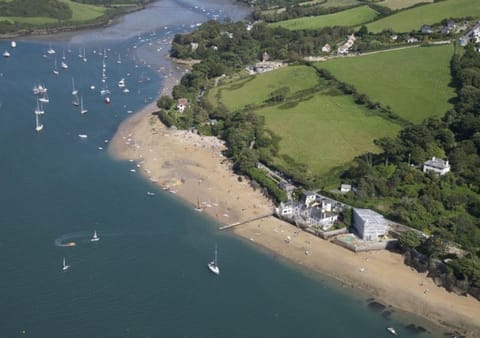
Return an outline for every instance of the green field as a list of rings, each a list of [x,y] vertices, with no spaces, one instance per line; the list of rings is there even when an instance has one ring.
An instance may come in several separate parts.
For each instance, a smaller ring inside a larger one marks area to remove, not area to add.
[[[425,24],[432,24],[441,22],[444,18],[461,18],[470,16],[480,18],[480,5],[478,0],[446,0],[443,1],[402,11],[396,14],[383,18],[368,24],[367,27],[370,32],[378,33],[385,29],[391,29],[396,32],[404,32],[417,31]]]
[[[320,79],[313,68],[305,66],[290,66],[278,70],[246,78],[235,80],[212,89],[208,94],[209,101],[215,106],[221,102],[231,111],[250,105],[257,106],[255,112],[266,117],[266,127],[272,130],[282,138],[280,145],[280,154],[287,154],[298,162],[306,164],[313,172],[324,174],[335,167],[348,163],[356,156],[368,151],[378,151],[372,141],[377,138],[396,134],[402,127],[372,114],[366,107],[355,104],[352,97],[340,94],[329,95],[330,90],[325,81]],[[290,88],[289,98],[285,103],[265,106],[259,109],[258,104],[263,104],[269,97],[271,92],[285,86]],[[283,164],[281,158],[276,158],[278,164]]]
[[[380,2],[376,4],[395,10],[399,9],[408,8],[420,3],[431,3],[435,0],[385,0]]]
[[[85,4],[77,3],[70,0],[59,0],[69,5],[72,11],[72,16],[71,21],[87,21],[92,20],[101,16],[105,13],[106,9],[104,7]]]
[[[260,104],[267,100],[272,92],[282,87],[290,87],[289,96],[293,95],[299,91],[314,87],[319,83],[320,79],[310,67],[304,66],[289,66],[274,71],[247,77],[238,81],[211,89],[208,94],[209,101],[213,103],[220,101],[231,111],[241,109],[247,104],[256,105]]]
[[[453,106],[447,101],[455,95],[454,89],[448,86],[451,80],[449,63],[453,53],[453,46],[449,45],[431,47],[420,47],[397,50],[349,58],[340,58],[316,64],[317,67],[327,69],[339,80],[354,85],[359,93],[366,94],[374,102],[378,101],[384,106],[390,106],[394,113],[410,121],[417,123],[430,116],[442,116]]]
[[[61,2],[65,3],[71,8],[72,12],[72,17],[65,22],[79,22],[90,21],[100,17],[104,15],[106,11],[106,8],[102,6],[91,5],[78,3],[70,0],[58,0]],[[28,17],[10,16],[0,16],[0,21],[17,22],[27,24],[40,26],[46,24],[51,24],[59,22],[59,20],[55,18],[43,16],[33,16]],[[8,2],[11,0],[0,0],[0,2]]]
[[[54,23],[58,22],[58,20],[53,18],[43,17],[8,17],[0,16],[0,21],[7,21],[11,23],[17,22],[22,23],[34,25],[40,25],[50,23]]]
[[[320,6],[324,7],[328,7],[326,8],[333,7],[344,7],[351,6],[359,4],[363,3],[362,2],[358,0],[326,0],[328,1]]]
[[[317,29],[334,26],[355,26],[373,20],[378,14],[376,11],[367,6],[360,6],[362,7],[357,7],[343,11],[331,14],[318,16],[304,17],[289,20],[281,21],[269,24],[270,27],[283,27],[290,30]]]
[[[267,107],[256,112],[265,116],[267,128],[271,129],[282,138],[280,142],[280,154],[287,154],[298,162],[306,164],[313,173],[324,174],[336,167],[350,162],[355,157],[368,151],[375,152],[379,150],[373,143],[374,139],[386,136],[393,136],[400,130],[400,126],[396,125],[376,116],[368,116],[365,107],[355,104],[351,97],[343,95],[333,96],[318,94],[307,100],[302,102],[293,108],[283,109],[279,106]]]

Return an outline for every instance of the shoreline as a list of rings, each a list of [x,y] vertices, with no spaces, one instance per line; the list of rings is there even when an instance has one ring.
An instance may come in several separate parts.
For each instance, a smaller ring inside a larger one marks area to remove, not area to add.
[[[0,34],[0,40],[4,40],[16,38],[20,38],[23,40],[42,40],[42,38],[63,37],[68,38],[77,33],[83,31],[87,31],[110,26],[119,22],[123,16],[145,9],[154,2],[159,0],[149,0],[148,3],[138,6],[130,6],[131,8],[104,19],[97,22],[80,24],[69,26],[46,28],[29,28],[22,30],[9,33]]]
[[[434,284],[433,280],[405,265],[400,254],[384,251],[354,253],[313,235],[299,230],[295,226],[273,217],[247,223],[233,229],[234,234],[263,248],[304,269],[327,276],[374,297],[378,301],[407,313],[411,313],[450,330],[461,332],[470,337],[480,337],[480,302],[470,296],[466,297],[453,294]],[[149,180],[207,215],[221,225],[231,224],[267,214],[272,211],[273,205],[259,190],[252,187],[246,180],[233,173],[230,162],[220,154],[226,148],[221,140],[181,130],[167,129],[153,113],[158,110],[155,103],[151,103],[123,122],[119,127],[109,146],[109,154],[117,160],[126,160],[136,164],[136,169]],[[291,239],[286,243],[288,235]]]

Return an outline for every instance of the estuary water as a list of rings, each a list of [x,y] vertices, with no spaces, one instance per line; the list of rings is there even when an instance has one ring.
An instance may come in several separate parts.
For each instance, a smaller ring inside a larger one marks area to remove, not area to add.
[[[165,57],[174,34],[191,30],[199,23],[214,18],[220,20],[227,16],[237,21],[247,15],[247,9],[221,1],[168,0],[155,2],[145,10],[127,15],[113,26],[93,31],[80,32],[66,38],[46,38],[37,41],[19,40],[16,48],[10,48],[10,41],[0,41],[0,51],[9,50],[12,56],[0,60],[0,287],[0,337],[389,337],[386,327],[393,326],[402,337],[432,337],[440,334],[419,319],[394,312],[389,316],[368,306],[368,296],[347,291],[319,276],[310,276],[275,257],[227,233],[217,233],[215,223],[152,185],[134,171],[132,163],[115,161],[105,151],[118,125],[134,111],[157,99],[159,90],[171,67]],[[44,114],[38,117],[44,129],[36,133],[35,109],[37,96],[31,90],[38,85],[47,86],[49,103],[43,104]],[[212,258],[214,245],[218,245],[222,274],[217,277],[210,274],[205,264]],[[80,108],[72,104],[73,84],[88,111],[80,115]],[[431,333],[413,334],[404,327],[410,323],[425,326]],[[89,241],[95,229],[100,237],[98,242]],[[63,258],[71,268],[62,270]],[[124,89],[117,85],[121,79],[126,80]],[[110,94],[100,95],[100,89],[110,90]],[[59,75],[53,74],[56,59]],[[62,61],[68,65],[68,70],[60,67]],[[107,95],[111,100],[110,104],[104,103]],[[56,54],[47,53],[50,46]]]

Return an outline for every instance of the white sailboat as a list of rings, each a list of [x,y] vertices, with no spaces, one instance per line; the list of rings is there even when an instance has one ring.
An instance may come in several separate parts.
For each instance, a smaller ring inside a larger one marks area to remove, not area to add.
[[[40,102],[45,103],[49,103],[49,100],[48,93],[46,90],[39,99]]]
[[[74,96],[78,94],[78,90],[75,88],[75,84],[73,76],[72,79],[72,95],[74,95]]]
[[[49,48],[47,51],[48,54],[52,55],[56,53],[56,52],[52,47],[50,43]]]
[[[83,53],[82,58],[83,62],[87,62],[86,53],[85,48],[83,48]]]
[[[121,59],[121,55],[119,54],[118,53],[118,58],[116,62],[117,64],[121,64],[122,63]]]
[[[16,48],[16,41],[11,41],[11,46],[12,48]]]
[[[64,69],[68,69],[69,68],[68,64],[64,61],[62,61],[61,64],[61,68]]]
[[[39,132],[43,129],[43,124],[40,123],[39,119],[39,115],[36,114],[35,116],[36,118],[36,131]]]
[[[72,104],[75,106],[79,106],[80,104],[79,98],[77,93],[73,94],[75,95],[71,95],[73,96],[72,100]]]
[[[44,113],[43,107],[42,104],[41,104],[39,99],[37,97],[37,105],[35,109],[35,115],[43,115]]]
[[[64,256],[63,260],[62,269],[64,271],[70,268],[70,267],[71,266],[66,264],[66,260]]]
[[[217,250],[217,246],[215,246],[215,249],[214,260],[208,263],[208,267],[210,271],[216,275],[218,275],[220,274],[220,270],[218,265]]]
[[[58,75],[59,73],[57,66],[57,61],[56,56],[54,60],[54,65],[53,74]]]
[[[120,88],[124,88],[125,86],[125,80],[123,77],[118,83],[118,87]]]
[[[88,112],[88,109],[85,108],[83,102],[83,96],[81,96],[80,101],[80,112],[82,115]]]
[[[100,239],[97,234],[96,231],[95,229],[93,237],[89,240],[92,242],[95,242],[100,240]]]
[[[6,50],[5,50],[2,55],[4,56],[2,57],[10,57],[10,53]]]

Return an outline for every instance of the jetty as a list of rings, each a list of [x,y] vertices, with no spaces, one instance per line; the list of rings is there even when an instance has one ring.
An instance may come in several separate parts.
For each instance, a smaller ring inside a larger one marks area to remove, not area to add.
[[[241,225],[255,221],[275,215],[273,214],[275,213],[271,212],[270,213],[259,216],[242,221],[233,223],[219,227],[219,230],[227,230]]]

